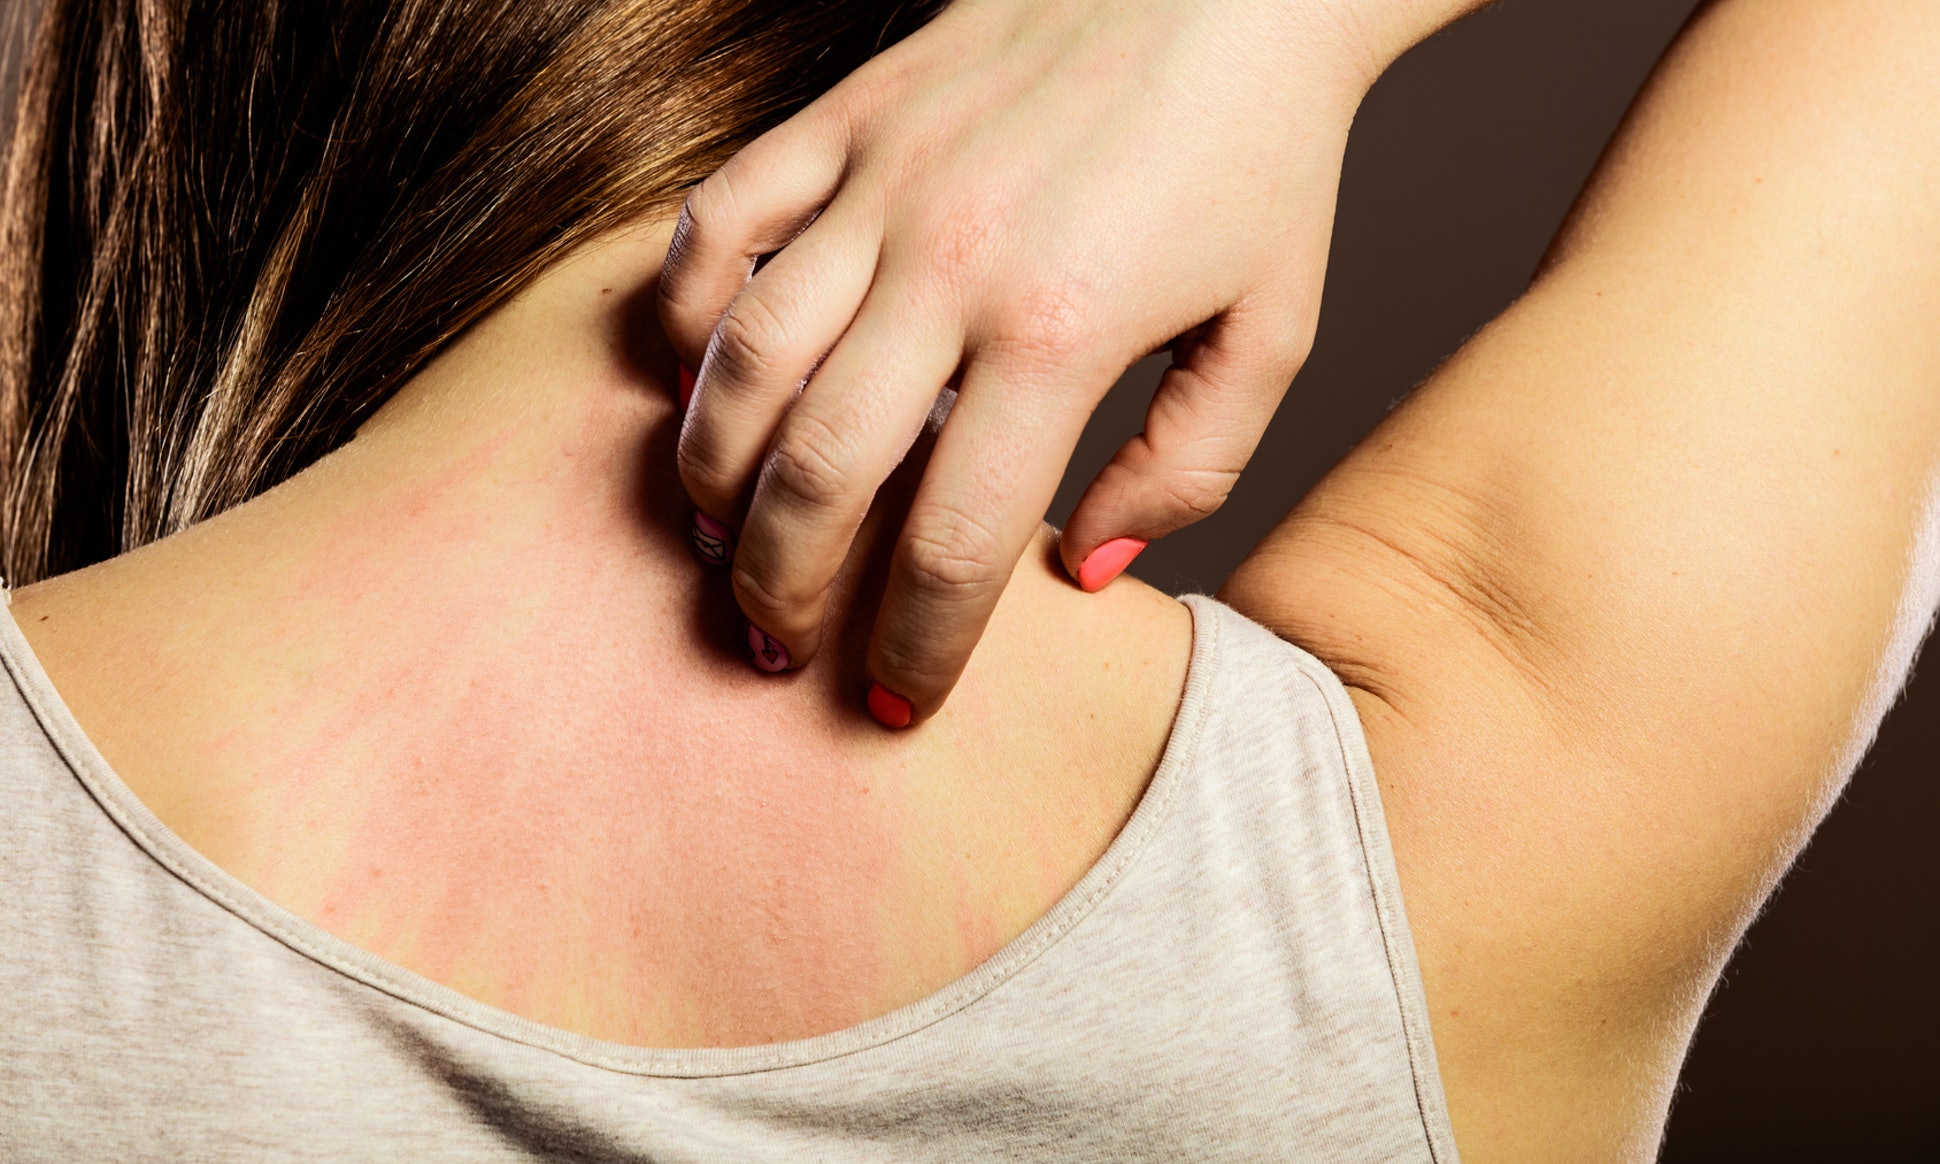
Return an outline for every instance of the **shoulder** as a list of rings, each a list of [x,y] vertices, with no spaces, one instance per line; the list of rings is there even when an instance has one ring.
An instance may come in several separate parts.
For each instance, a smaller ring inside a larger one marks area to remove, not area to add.
[[[1660,842],[1675,834],[1676,801],[1637,793],[1656,761],[1627,748],[1607,724],[1622,720],[1620,701],[1597,703],[1571,689],[1570,649],[1531,604],[1530,590],[1492,576],[1514,567],[1472,550],[1480,516],[1468,501],[1429,483],[1350,468],[1338,474],[1243,565],[1221,593],[1231,605],[1324,662],[1348,689],[1371,755],[1424,985],[1444,1086],[1466,1159],[1568,1158],[1569,1151],[1529,1152],[1574,1143],[1591,1155],[1648,1157],[1718,941],[1651,902],[1668,889]]]

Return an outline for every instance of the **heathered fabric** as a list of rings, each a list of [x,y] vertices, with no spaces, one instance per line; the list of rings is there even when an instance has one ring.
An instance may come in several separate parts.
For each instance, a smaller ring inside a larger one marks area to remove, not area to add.
[[[830,1036],[759,1048],[671,1051],[624,1047],[540,1026],[470,1000],[345,943],[263,898],[188,848],[131,795],[73,721],[10,618],[0,614],[0,653],[12,683],[0,682],[0,1158],[12,1163],[93,1161],[844,1161],[1456,1161],[1416,967],[1372,770],[1351,701],[1322,664],[1212,600],[1190,598],[1196,633],[1187,689],[1161,766],[1130,821],[1092,872],[1032,928],[972,974],[916,1005]]]

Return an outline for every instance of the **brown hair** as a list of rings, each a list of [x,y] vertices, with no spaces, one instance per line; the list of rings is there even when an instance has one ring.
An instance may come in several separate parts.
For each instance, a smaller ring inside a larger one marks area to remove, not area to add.
[[[748,141],[923,21],[931,4],[864,0],[48,0],[26,68],[0,206],[0,568],[15,586],[80,567],[172,533],[265,491],[335,447],[432,356],[570,248],[621,223],[676,206],[683,193]]]

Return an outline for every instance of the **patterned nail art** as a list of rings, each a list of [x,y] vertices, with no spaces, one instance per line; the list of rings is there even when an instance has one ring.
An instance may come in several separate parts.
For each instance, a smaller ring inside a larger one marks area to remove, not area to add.
[[[791,661],[787,647],[757,627],[750,624],[747,629],[747,643],[752,656],[753,665],[759,670],[773,674],[787,670]]]
[[[726,566],[732,558],[732,532],[722,523],[699,511],[694,511],[691,535],[696,553],[704,563],[716,566]]]

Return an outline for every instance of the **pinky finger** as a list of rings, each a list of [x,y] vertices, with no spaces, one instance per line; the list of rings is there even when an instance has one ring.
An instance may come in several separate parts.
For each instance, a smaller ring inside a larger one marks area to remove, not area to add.
[[[835,116],[816,117],[812,109],[747,146],[690,193],[682,209],[660,280],[659,311],[663,328],[686,367],[699,368],[715,326],[749,278],[758,259],[783,248],[807,227],[838,190],[847,161],[847,134]]]

